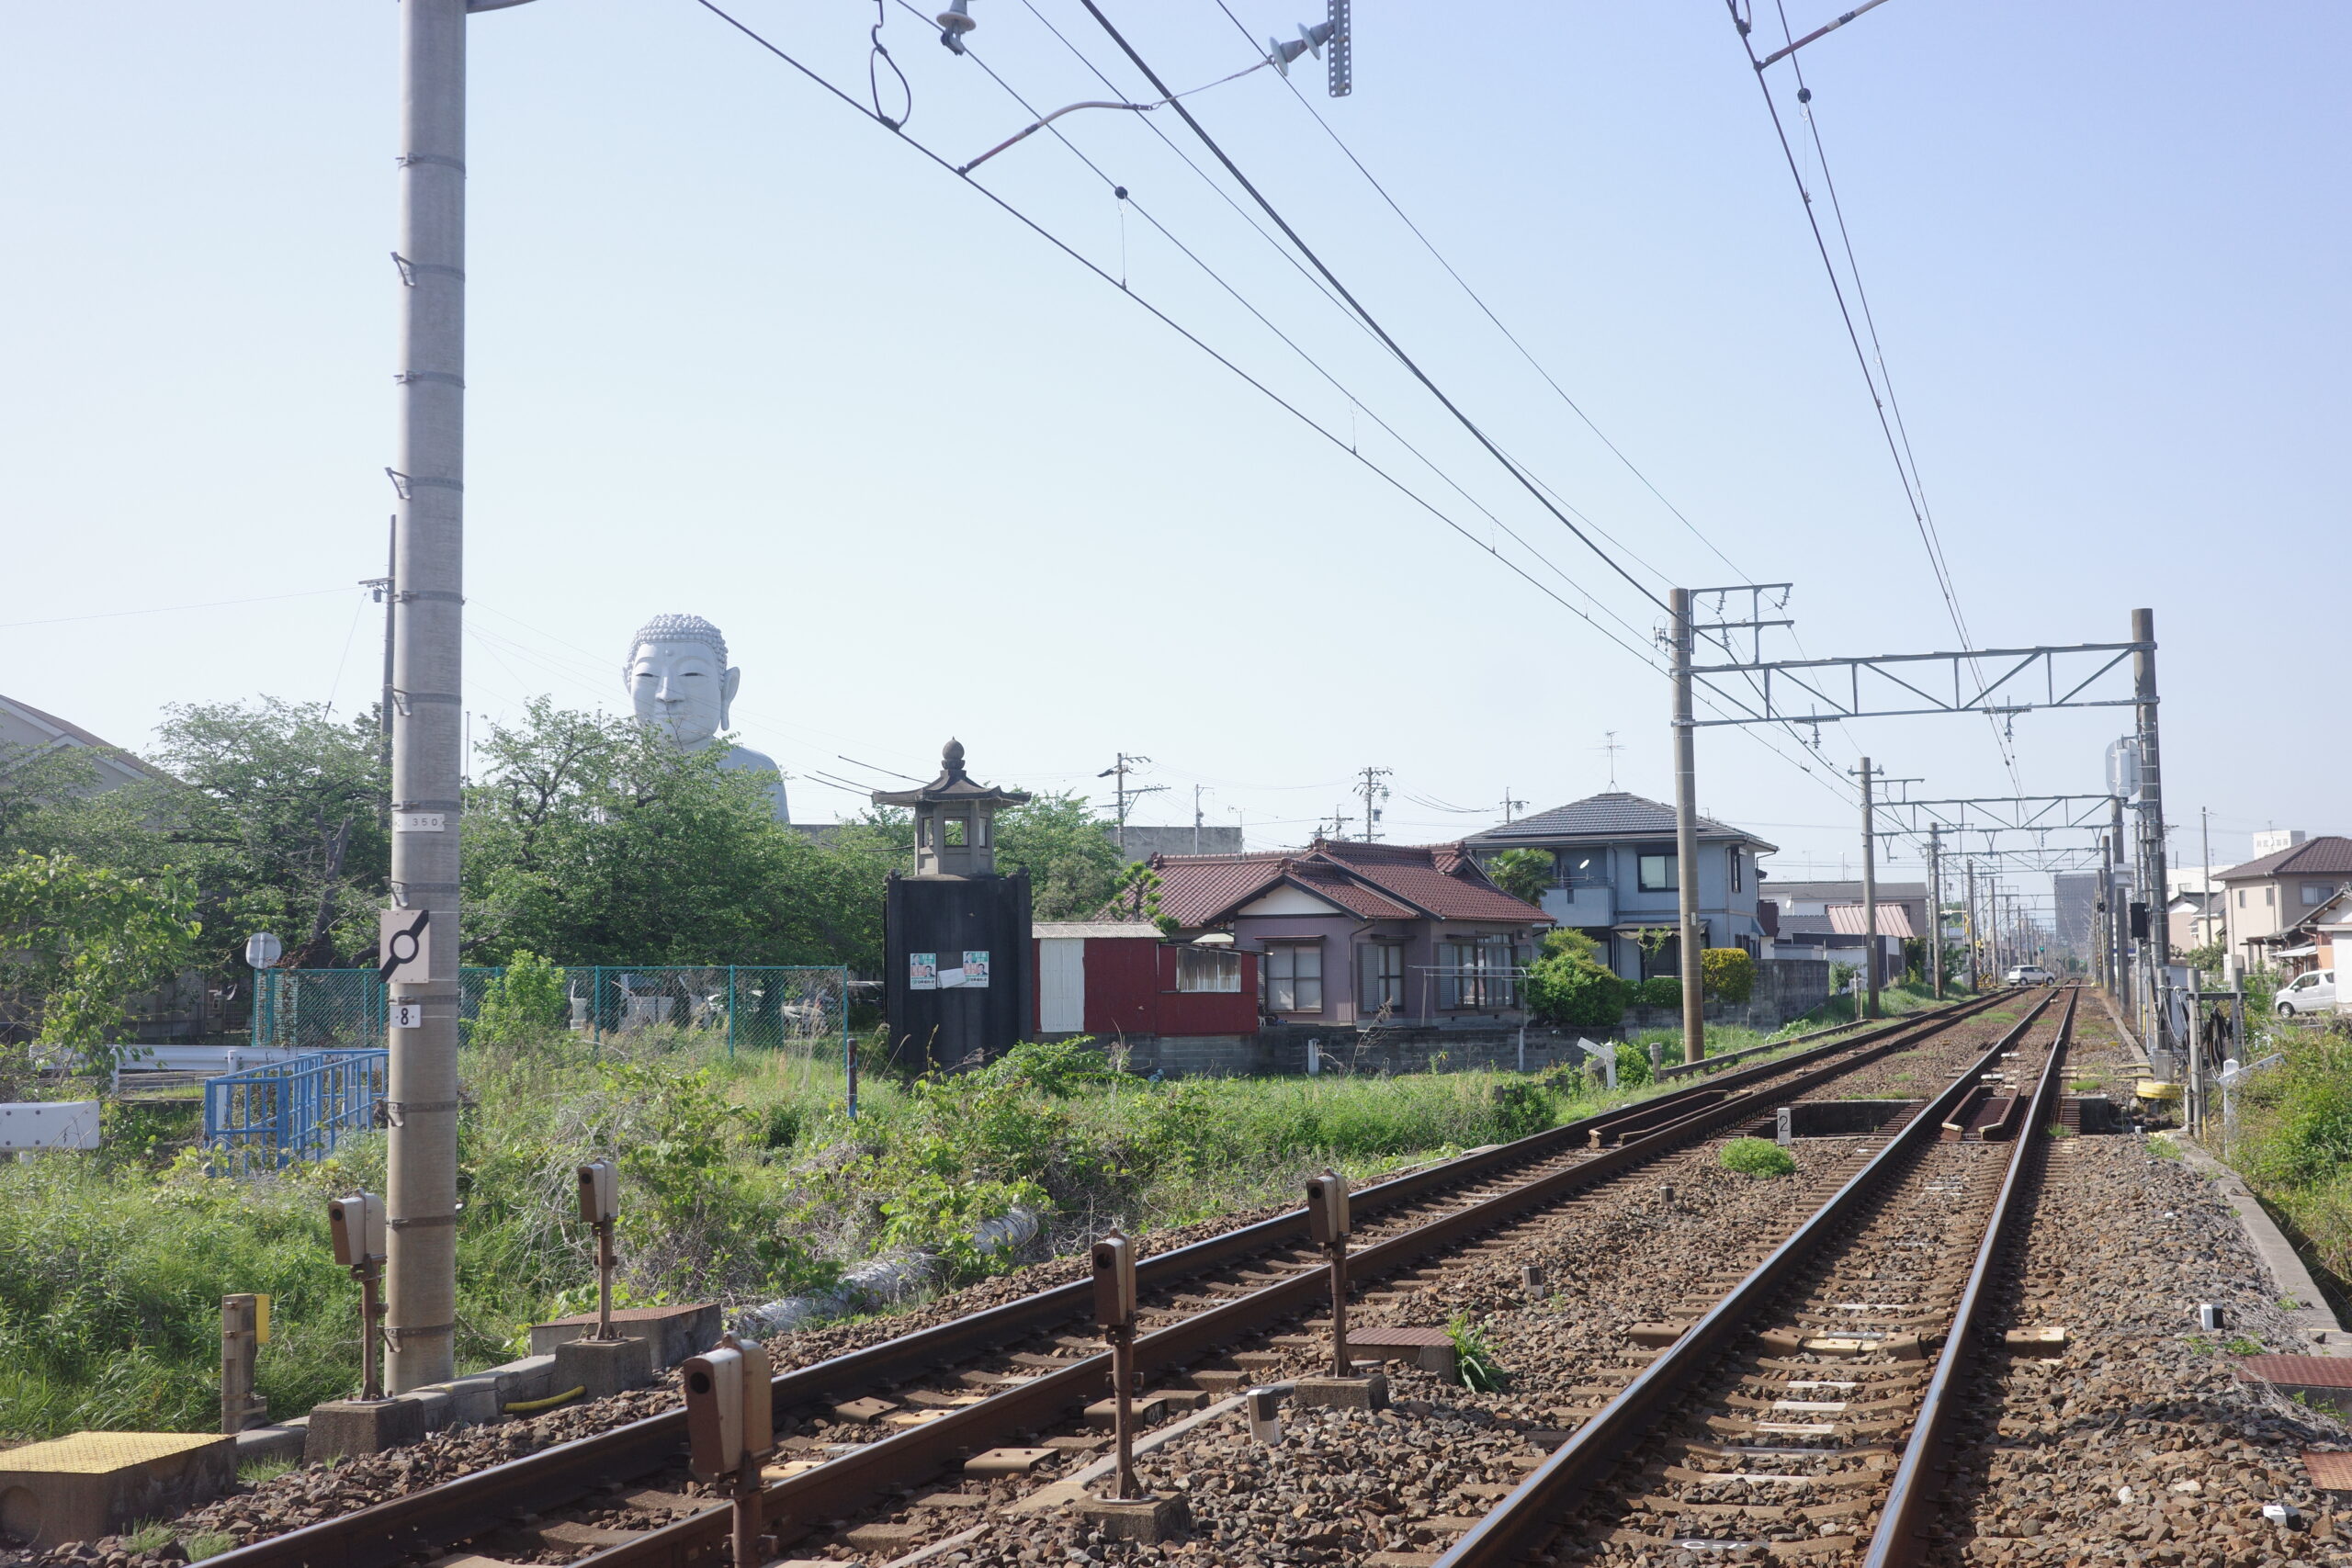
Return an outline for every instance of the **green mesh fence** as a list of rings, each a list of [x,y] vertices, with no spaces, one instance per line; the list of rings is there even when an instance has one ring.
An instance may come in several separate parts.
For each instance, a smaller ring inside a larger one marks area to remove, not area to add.
[[[571,1031],[598,1042],[654,1028],[671,1028],[723,1040],[729,1049],[764,1049],[808,1055],[837,1055],[848,1047],[849,975],[843,967],[741,965],[683,966],[604,965],[564,968]],[[258,972],[252,1018],[254,1045],[311,1052],[387,1046],[388,989],[373,969],[296,970]],[[469,1032],[489,986],[504,973],[501,967],[461,968],[460,1027]]]

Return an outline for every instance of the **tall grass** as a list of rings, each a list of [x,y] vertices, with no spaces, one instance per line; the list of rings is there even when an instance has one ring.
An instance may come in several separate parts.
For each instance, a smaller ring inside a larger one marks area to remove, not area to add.
[[[1040,1210],[1057,1244],[1113,1220],[1144,1230],[1192,1223],[1239,1208],[1294,1201],[1300,1177],[1330,1164],[1360,1179],[1463,1148],[1512,1139],[1632,1095],[1497,1073],[1148,1082],[1115,1073],[1084,1045],[1028,1046],[982,1072],[941,1079],[865,1078],[853,1122],[838,1062],[741,1051],[675,1031],[650,1031],[596,1049],[559,1033],[465,1051],[461,1064],[458,1361],[474,1369],[515,1354],[525,1325],[592,1304],[591,1244],[577,1221],[573,1165],[606,1154],[623,1168],[622,1302],[704,1299],[743,1304],[809,1288],[880,1248],[915,1245],[941,1254],[954,1280],[1006,1265],[970,1247],[971,1226],[1017,1202]],[[216,1425],[220,1297],[255,1290],[274,1296],[273,1337],[258,1357],[259,1390],[283,1416],[356,1386],[357,1289],[329,1255],[323,1200],[356,1189],[382,1190],[382,1134],[350,1139],[334,1159],[243,1182],[208,1176],[185,1111],[117,1116],[100,1156],[52,1155],[0,1168],[0,1438],[32,1438],[85,1427],[204,1430]]]
[[[2340,1283],[2352,1280],[2352,1029],[2333,1021],[2323,1029],[2274,1029],[2267,1043],[2284,1049],[2288,1060],[2281,1066],[2257,1074],[2236,1094],[2241,1133],[2230,1152],[2231,1159],[2262,1197],[2283,1212],[2306,1239],[2317,1262]]]

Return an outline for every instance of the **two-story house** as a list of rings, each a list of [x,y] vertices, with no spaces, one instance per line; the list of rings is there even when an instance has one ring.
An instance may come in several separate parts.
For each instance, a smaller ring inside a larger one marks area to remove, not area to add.
[[[2224,892],[2222,915],[2232,952],[2246,967],[2288,966],[2316,956],[2311,922],[2339,893],[2352,885],[2352,839],[2323,834],[2214,874],[2212,879]]]
[[[1679,886],[1675,814],[1671,807],[1625,792],[1608,792],[1515,820],[1472,836],[1465,843],[1483,863],[1510,850],[1535,850],[1552,856],[1554,881],[1543,897],[1543,910],[1560,926],[1580,930],[1600,944],[1613,970],[1629,978],[1679,975],[1679,957],[1676,939]],[[1759,956],[1768,932],[1758,919],[1758,858],[1778,847],[1743,830],[1702,817],[1698,824],[1699,915],[1705,920],[1707,946],[1739,947]]]

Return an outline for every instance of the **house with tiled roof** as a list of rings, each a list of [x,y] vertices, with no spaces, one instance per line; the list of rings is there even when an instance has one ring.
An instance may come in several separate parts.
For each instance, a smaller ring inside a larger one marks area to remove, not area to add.
[[[1618,973],[1631,979],[1679,974],[1678,925],[1679,874],[1675,811],[1670,806],[1626,792],[1610,791],[1510,821],[1469,837],[1464,845],[1483,864],[1508,850],[1534,850],[1552,857],[1552,876],[1542,907],[1557,924],[1580,930],[1598,943]],[[1769,936],[1758,914],[1759,858],[1778,847],[1746,830],[1702,816],[1697,825],[1700,916],[1705,922],[1708,947],[1740,947],[1761,958]]]
[[[1318,838],[1304,851],[1152,858],[1161,916],[1172,919],[1187,943],[1228,942],[1238,951],[1254,953],[1261,1015],[1277,1022],[1353,1024],[1383,1020],[1433,1023],[1495,1020],[1520,1012],[1518,975],[1532,958],[1535,935],[1553,922],[1544,911],[1499,890],[1462,843],[1415,846]]]
[[[2317,961],[2317,941],[2311,921],[2352,884],[2352,838],[2321,834],[2212,875],[2224,892],[2222,913],[2231,950],[2246,967],[2280,967],[2292,972]]]

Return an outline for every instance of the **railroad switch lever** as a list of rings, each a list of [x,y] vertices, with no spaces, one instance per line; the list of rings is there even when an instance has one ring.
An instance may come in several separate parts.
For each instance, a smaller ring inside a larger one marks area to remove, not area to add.
[[[713,1349],[682,1363],[682,1379],[687,1407],[690,1469],[696,1478],[712,1485],[732,1481],[734,1560],[739,1568],[758,1568],[767,1556],[761,1466],[775,1450],[772,1372],[764,1346],[728,1333]]]
[[[617,1212],[617,1169],[611,1160],[602,1158],[576,1167],[581,1218],[593,1228],[596,1237],[599,1289],[599,1318],[595,1339],[607,1342],[619,1337],[612,1325],[612,1286],[616,1263],[614,1234]]]
[[[1114,1501],[1138,1500],[1144,1495],[1135,1475],[1133,1458],[1133,1401],[1136,1381],[1134,1348],[1137,1292],[1133,1242],[1115,1229],[1092,1245],[1091,1258],[1096,1319],[1112,1351],[1116,1465]]]
[[[1351,1229],[1348,1184],[1344,1177],[1329,1168],[1323,1175],[1307,1179],[1306,1194],[1310,1239],[1325,1250],[1329,1260],[1332,1320],[1332,1377],[1348,1378],[1352,1371],[1347,1344],[1346,1312],[1348,1284],[1347,1241]]]
[[[384,1398],[379,1349],[382,1311],[379,1292],[386,1255],[386,1213],[381,1197],[364,1192],[329,1201],[330,1233],[335,1261],[347,1268],[362,1288],[361,1361],[363,1382],[360,1400],[378,1403]]]

